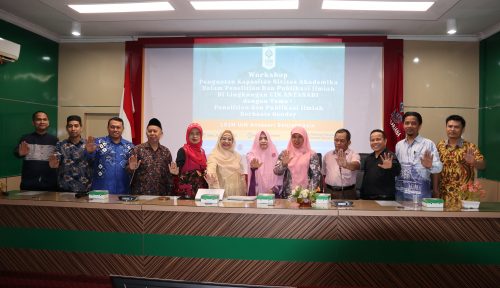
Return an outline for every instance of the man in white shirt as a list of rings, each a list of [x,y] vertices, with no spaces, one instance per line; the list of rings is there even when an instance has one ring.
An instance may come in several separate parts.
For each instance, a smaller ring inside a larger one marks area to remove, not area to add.
[[[356,181],[357,171],[360,167],[360,158],[359,154],[349,148],[351,136],[350,132],[346,129],[340,129],[335,132],[334,140],[335,150],[332,150],[326,153],[323,158],[322,173],[325,179],[325,193],[330,193],[333,199],[357,199],[356,188]]]

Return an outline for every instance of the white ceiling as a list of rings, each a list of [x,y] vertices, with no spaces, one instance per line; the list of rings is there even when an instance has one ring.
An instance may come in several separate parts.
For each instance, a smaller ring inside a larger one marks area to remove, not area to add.
[[[0,0],[0,18],[59,42],[92,41],[122,41],[138,37],[173,36],[296,36],[311,35],[315,36],[326,35],[388,35],[393,38],[414,39],[461,40],[477,41],[500,31],[500,0],[432,0],[436,2],[427,12],[384,12],[324,11],[320,9],[322,0],[299,0],[299,10],[276,11],[195,11],[187,0],[168,0],[176,10],[164,12],[102,14],[79,14],[66,6],[69,4],[128,2],[137,2],[145,0]],[[446,22],[448,18],[455,18],[459,32],[454,36],[446,35]],[[77,39],[70,34],[73,21],[81,22],[83,36]]]

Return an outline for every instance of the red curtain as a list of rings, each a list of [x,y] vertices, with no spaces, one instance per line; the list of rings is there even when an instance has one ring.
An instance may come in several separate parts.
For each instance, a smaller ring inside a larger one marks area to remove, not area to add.
[[[403,40],[387,40],[384,44],[384,114],[383,118],[384,122],[384,130],[387,136],[387,146],[390,150],[395,151],[395,146],[397,142],[405,137],[402,120],[402,116],[404,112],[403,99]]]

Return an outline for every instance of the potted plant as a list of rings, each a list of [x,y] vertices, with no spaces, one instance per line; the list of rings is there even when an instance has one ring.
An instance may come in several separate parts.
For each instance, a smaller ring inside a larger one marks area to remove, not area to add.
[[[472,181],[463,185],[462,185],[459,191],[459,199],[461,200],[461,204],[462,208],[467,209],[479,209],[480,199],[485,196],[485,191],[481,185],[478,181],[472,182]]]
[[[298,204],[299,204],[299,208],[307,208],[312,207],[312,203],[316,202],[317,190],[307,189],[302,188],[301,186],[296,186],[292,191],[290,198],[295,199]]]

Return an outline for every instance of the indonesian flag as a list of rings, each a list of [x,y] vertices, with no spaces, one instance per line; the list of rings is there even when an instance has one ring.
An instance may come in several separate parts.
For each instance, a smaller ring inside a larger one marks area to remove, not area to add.
[[[134,120],[133,115],[135,111],[134,106],[132,95],[130,87],[130,68],[127,60],[125,67],[125,73],[124,86],[120,108],[119,116],[124,122],[124,130],[122,135],[123,139],[125,139],[132,142],[133,138],[135,138],[134,124]]]

